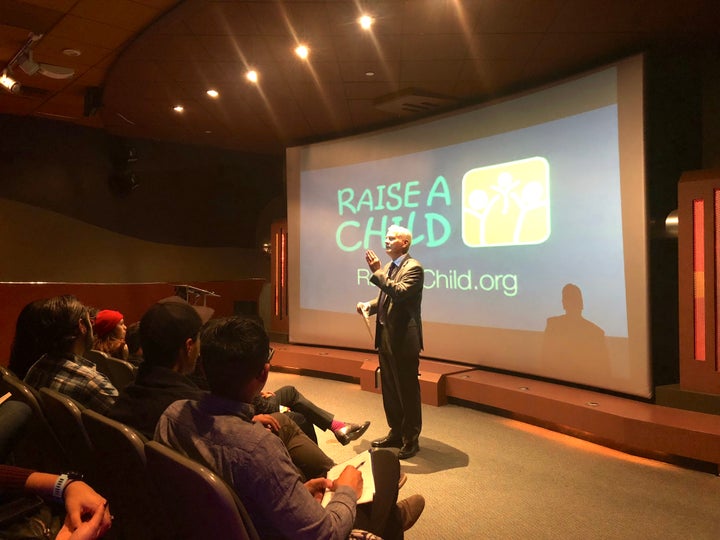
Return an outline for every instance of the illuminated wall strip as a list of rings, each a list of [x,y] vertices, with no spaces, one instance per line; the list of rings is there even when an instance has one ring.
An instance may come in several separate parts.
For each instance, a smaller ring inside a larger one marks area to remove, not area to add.
[[[283,229],[281,229],[281,256],[280,267],[281,277],[282,305],[282,317],[287,317],[289,313],[288,308],[288,298],[287,275],[287,232]]]
[[[285,319],[288,315],[287,267],[287,234],[285,230],[281,228],[273,235],[272,250],[273,263],[271,268],[274,286],[273,291],[273,314],[276,319],[281,320]]]
[[[720,347],[718,347],[718,339],[720,335],[720,318],[717,311],[718,305],[718,290],[720,290],[720,189],[714,189],[714,196],[714,262],[715,285],[714,289],[715,293],[714,298],[713,307],[715,314],[715,331],[714,370],[718,371],[720,367]]]
[[[273,273],[274,271],[273,279],[275,287],[274,288],[274,317],[279,318],[281,314],[280,310],[281,284],[279,277],[279,248],[280,244],[279,239],[280,234],[276,233],[274,236],[272,245],[273,265]]]
[[[694,288],[693,294],[694,304],[694,313],[693,317],[694,327],[694,356],[697,361],[706,361],[706,348],[705,343],[706,339],[705,286],[705,271],[704,242],[705,235],[704,222],[704,201],[696,198],[693,202],[693,266]]]

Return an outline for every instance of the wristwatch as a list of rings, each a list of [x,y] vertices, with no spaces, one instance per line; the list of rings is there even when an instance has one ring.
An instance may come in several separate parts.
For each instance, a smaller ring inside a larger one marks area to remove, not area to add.
[[[64,502],[64,492],[68,485],[74,481],[85,479],[81,472],[69,471],[60,474],[53,488],[52,497],[58,502]]]

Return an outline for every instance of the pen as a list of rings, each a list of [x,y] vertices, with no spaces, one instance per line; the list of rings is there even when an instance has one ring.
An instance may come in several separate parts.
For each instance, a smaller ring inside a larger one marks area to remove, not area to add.
[[[358,469],[364,465],[365,464],[365,460],[364,460],[358,464],[355,468]]]

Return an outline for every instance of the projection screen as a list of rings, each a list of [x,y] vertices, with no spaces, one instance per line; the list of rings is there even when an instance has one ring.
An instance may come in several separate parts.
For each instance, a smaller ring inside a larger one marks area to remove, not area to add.
[[[651,397],[648,326],[647,253],[643,126],[643,61],[636,56],[540,89],[460,111],[372,133],[287,149],[290,342],[367,350],[374,348],[362,317],[355,312],[355,303],[376,297],[378,289],[370,283],[363,252],[370,247],[387,262],[383,241],[388,224],[398,223],[413,232],[412,254],[425,268],[422,314],[425,346],[422,356],[549,378],[645,397]]]

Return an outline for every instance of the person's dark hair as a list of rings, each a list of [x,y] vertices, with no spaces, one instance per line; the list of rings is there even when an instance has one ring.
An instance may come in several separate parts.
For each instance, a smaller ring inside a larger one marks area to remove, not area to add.
[[[87,320],[87,308],[73,295],[64,295],[35,301],[25,306],[18,317],[11,354],[10,369],[19,377],[23,377],[34,363],[45,354],[58,357],[65,355],[71,350],[79,334],[78,322],[82,319]]]
[[[138,321],[127,326],[126,335],[125,341],[128,347],[128,351],[130,355],[137,354],[141,346],[139,328],[140,330],[140,324]]]
[[[79,335],[79,329],[78,322],[82,319],[89,323],[87,308],[73,295],[55,296],[45,301],[42,307],[43,345],[46,353],[55,356],[62,356],[70,351]]]
[[[41,325],[41,307],[45,300],[36,300],[26,305],[21,311],[17,319],[15,333],[11,348],[9,364],[9,369],[18,377],[23,379],[31,366],[45,353],[41,351],[40,341]]]
[[[200,336],[200,352],[207,381],[212,393],[226,397],[234,397],[234,389],[243,385],[259,374],[268,361],[269,351],[269,338],[262,325],[256,320],[238,316],[234,316],[210,321],[202,330]]]
[[[143,351],[144,365],[152,365],[172,368],[177,359],[178,352],[184,345],[187,339],[196,339],[202,323],[201,318],[192,306],[186,303],[178,302],[159,302],[150,307],[140,320],[140,341]]]

